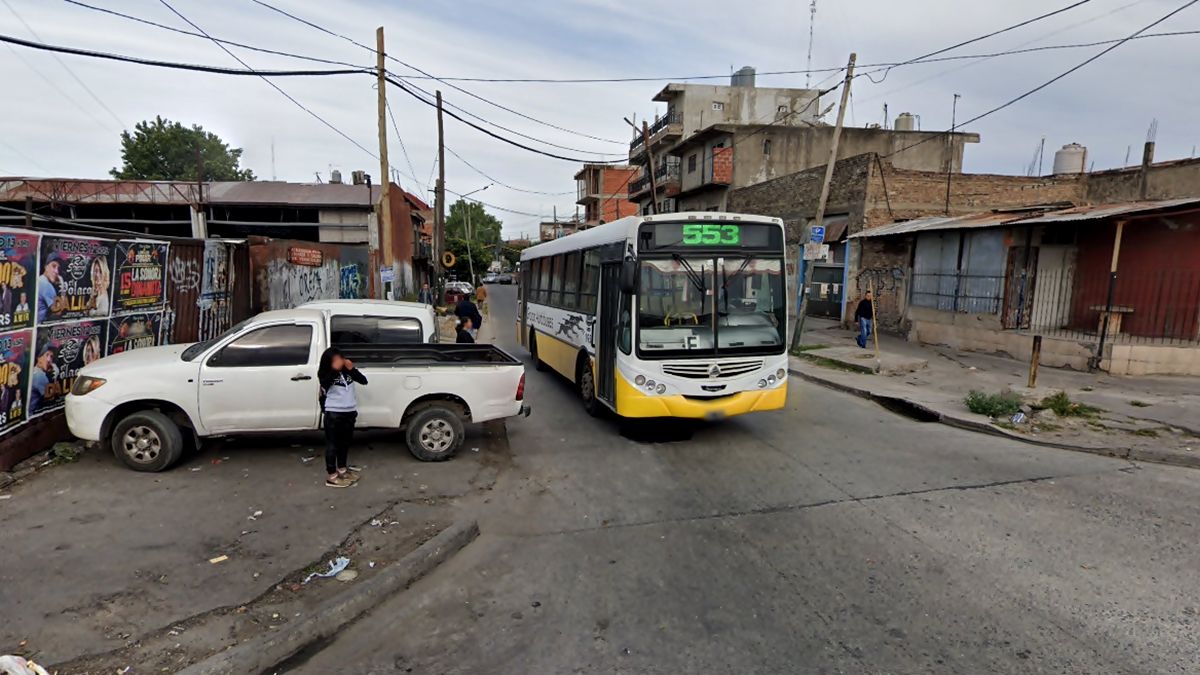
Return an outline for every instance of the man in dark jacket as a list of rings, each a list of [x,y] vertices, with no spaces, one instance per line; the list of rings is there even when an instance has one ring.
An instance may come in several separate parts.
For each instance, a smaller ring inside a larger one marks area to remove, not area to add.
[[[472,300],[470,295],[467,295],[456,305],[454,313],[460,322],[464,319],[470,319],[472,323],[472,327],[471,334],[476,337],[482,325],[483,320],[478,308]]]
[[[471,334],[472,323],[469,317],[460,320],[456,327],[456,344],[471,344],[476,342]]]
[[[870,338],[873,328],[873,320],[874,316],[872,296],[872,292],[868,290],[864,295],[856,309],[854,317],[858,325],[859,334],[856,338],[857,344],[862,348],[866,348],[868,339]]]

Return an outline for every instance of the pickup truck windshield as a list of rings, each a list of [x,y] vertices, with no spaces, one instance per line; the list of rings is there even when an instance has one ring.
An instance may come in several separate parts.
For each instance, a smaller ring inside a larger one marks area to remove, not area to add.
[[[192,361],[198,356],[220,341],[229,336],[240,331],[251,321],[247,319],[236,324],[221,334],[211,339],[195,343],[190,346],[181,353],[181,359],[188,362]]]

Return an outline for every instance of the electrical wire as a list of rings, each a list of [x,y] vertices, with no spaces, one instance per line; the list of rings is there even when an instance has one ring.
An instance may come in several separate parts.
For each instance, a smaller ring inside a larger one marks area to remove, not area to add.
[[[623,141],[618,141],[595,136],[561,126],[530,116],[469,91],[450,82],[439,78],[417,67],[389,54],[385,54],[385,58],[389,59],[426,77],[443,83],[460,92],[487,104],[538,124],[561,131],[593,140],[620,145],[624,145]],[[376,49],[284,10],[262,0],[251,0],[257,4],[334,37],[339,38],[375,54]]]
[[[261,79],[292,103],[349,142],[373,158],[378,159],[378,155],[367,148],[297,100],[265,76],[256,72]],[[207,36],[206,32],[173,7],[167,0],[158,0],[167,8],[186,23]],[[219,48],[247,69],[255,70],[223,44],[213,41]],[[389,180],[389,176],[383,176],[382,179]]]
[[[85,106],[65,91],[10,44],[5,44],[6,48],[32,72],[60,95],[89,117],[100,127],[111,132],[111,126],[97,116],[92,109]],[[0,41],[3,41],[3,36],[0,36]]]
[[[912,64],[959,48],[963,46],[988,39],[996,36],[1066,12],[1088,3],[1093,0],[1078,0],[1073,3],[1064,7],[1051,11],[992,32],[945,47],[883,69],[884,75],[877,81],[871,76],[871,71],[865,71],[861,74],[877,84],[882,83],[893,68]]]
[[[524,216],[536,217],[541,218],[540,214],[516,210],[498,206],[484,202],[473,197],[465,196],[462,194],[444,187],[446,192],[458,197],[463,200],[477,203],[482,206],[503,212]]]
[[[412,173],[409,177],[413,180],[415,184],[423,189],[428,189],[428,184],[422,184],[416,176],[416,171],[409,156],[409,154],[400,133],[399,128],[389,102],[385,96],[385,101],[386,109],[404,157],[409,168]]]
[[[125,125],[121,119],[56,53],[53,57],[59,64],[94,101],[117,122],[118,127],[124,131]],[[41,37],[24,19],[7,0],[0,0],[35,39],[41,41]]]
[[[613,164],[621,163],[625,160],[592,160],[575,157],[571,157],[549,152],[526,145],[495,133],[461,116],[452,110],[443,110],[444,114],[486,135],[519,148],[544,156],[574,163]],[[431,107],[436,107],[436,103],[428,100],[411,90],[403,83],[392,77],[385,76],[386,81],[417,100]]]
[[[370,73],[371,71],[356,69],[322,70],[265,70],[229,68],[199,64],[156,60],[113,53],[56,45],[23,39],[12,36],[0,34],[0,42],[46,51],[163,68],[228,75],[266,77],[315,76],[325,76]]]
[[[1123,39],[1093,55],[1076,65],[1029,90],[1007,101],[961,123],[956,124],[955,128],[964,127],[1013,105],[1022,100],[1044,89],[1095,61],[1126,43],[1134,39],[1142,33],[1164,22],[1200,1],[1200,0],[1189,0],[1189,1]],[[911,149],[931,140],[943,137],[940,135],[931,135],[922,140],[881,156],[885,158],[889,158],[897,154]]]
[[[483,171],[472,164],[448,146],[446,146],[446,150],[464,164],[485,178],[500,186],[513,191],[531,194],[558,196],[562,196],[576,193],[574,191],[569,191],[555,192],[532,190],[515,187],[493,177]]]
[[[224,39],[213,37],[200,33],[186,30],[106,8],[92,5],[76,0],[63,0],[69,4],[162,29],[180,34],[212,40],[227,45],[253,51],[331,65],[339,65],[366,71],[367,67],[348,62],[328,59],[306,55],[269,49]]]

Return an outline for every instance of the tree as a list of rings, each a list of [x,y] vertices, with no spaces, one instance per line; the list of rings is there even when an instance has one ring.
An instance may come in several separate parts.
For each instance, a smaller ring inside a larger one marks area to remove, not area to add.
[[[446,242],[447,250],[453,253],[456,259],[456,264],[448,271],[453,271],[459,279],[470,279],[471,263],[474,263],[474,270],[477,275],[485,273],[494,258],[494,246],[483,246],[473,242],[470,248],[470,262],[468,258],[468,249],[466,240],[455,237],[447,237]]]
[[[196,124],[189,128],[156,115],[155,120],[139,122],[132,133],[123,130],[121,137],[123,167],[110,170],[111,176],[118,179],[165,180],[194,181],[198,179],[197,147],[200,153],[199,162],[203,167],[203,179],[207,181],[245,181],[256,180],[252,170],[238,168],[243,149],[230,147],[217,136]]]
[[[470,214],[470,239],[473,246],[480,244],[493,246],[501,240],[502,222],[495,217],[487,213],[483,206],[477,202],[470,202],[460,199],[450,205],[450,209],[446,219],[446,239],[452,238],[467,239],[467,214]]]

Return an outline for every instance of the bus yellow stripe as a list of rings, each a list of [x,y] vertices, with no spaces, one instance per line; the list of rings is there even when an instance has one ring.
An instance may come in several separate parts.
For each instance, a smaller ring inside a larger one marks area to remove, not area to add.
[[[575,382],[575,369],[580,348],[555,337],[536,331],[536,339],[539,358],[559,373],[571,381]]]
[[[705,419],[729,417],[752,412],[783,409],[786,405],[787,387],[786,382],[777,388],[742,392],[710,401],[690,399],[682,395],[659,396],[647,394],[628,381],[618,372],[616,376],[616,411],[618,415],[631,418],[670,417]]]

